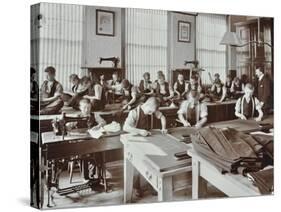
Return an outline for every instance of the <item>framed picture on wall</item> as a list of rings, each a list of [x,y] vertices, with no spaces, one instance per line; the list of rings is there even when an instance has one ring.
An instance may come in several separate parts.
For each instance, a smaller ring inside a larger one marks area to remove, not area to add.
[[[114,36],[115,34],[115,12],[111,11],[103,10],[96,10],[96,34],[99,35],[110,36]]]
[[[182,21],[178,21],[178,42],[190,42],[191,28],[191,24],[190,22]]]

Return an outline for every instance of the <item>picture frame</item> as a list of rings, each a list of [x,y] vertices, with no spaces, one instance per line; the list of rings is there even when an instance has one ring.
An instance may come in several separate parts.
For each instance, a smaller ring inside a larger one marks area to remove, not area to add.
[[[178,21],[178,42],[183,42],[190,43],[191,31],[191,23],[186,21]]]
[[[115,36],[115,12],[111,11],[97,9],[96,12],[96,35],[111,36]]]

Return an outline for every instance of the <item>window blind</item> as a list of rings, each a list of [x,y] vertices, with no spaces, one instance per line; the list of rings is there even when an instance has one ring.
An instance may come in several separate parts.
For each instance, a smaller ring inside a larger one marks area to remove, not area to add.
[[[202,73],[202,84],[210,84],[208,73],[209,71],[213,76],[215,73],[219,73],[221,77],[220,77],[224,82],[226,75],[226,45],[220,45],[220,42],[224,34],[227,30],[227,19],[225,15],[202,14],[198,14],[196,21],[196,52],[197,58],[199,61],[200,68],[201,67],[207,71]]]
[[[137,85],[142,78],[143,72],[150,72],[152,80],[156,79],[157,71],[162,70],[167,77],[167,11],[159,10],[133,9],[129,8],[125,10],[125,59],[126,75],[130,82]]]

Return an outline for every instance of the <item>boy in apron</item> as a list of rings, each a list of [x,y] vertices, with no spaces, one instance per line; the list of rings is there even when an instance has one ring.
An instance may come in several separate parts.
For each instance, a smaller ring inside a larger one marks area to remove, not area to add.
[[[152,133],[150,133],[149,129],[151,129],[151,123],[150,118],[151,115],[155,115],[157,119],[161,119],[161,125],[162,127],[161,132],[165,134],[167,133],[166,124],[166,119],[164,115],[158,110],[159,106],[159,103],[155,97],[151,97],[143,104],[138,106],[129,112],[128,116],[125,121],[123,128],[123,130],[132,134],[143,136],[148,136]],[[135,177],[134,187],[136,190],[136,196],[138,197],[142,197],[142,192],[140,184],[140,176],[138,173]]]
[[[254,96],[253,97],[254,89],[254,88],[252,84],[248,83],[249,84],[246,84],[244,89],[245,93],[244,95],[237,100],[235,108],[235,113],[236,117],[241,118],[239,119],[246,120],[252,118],[254,118],[257,112],[258,112],[258,117],[255,118],[256,121],[261,121],[263,116],[262,105],[260,101]]]
[[[55,78],[56,71],[55,68],[50,66],[45,69],[45,71],[47,74],[47,80],[44,81],[41,87],[40,111],[40,115],[58,114],[61,108],[63,107],[64,103],[62,99],[63,89],[62,85],[58,82]]]
[[[189,94],[188,100],[183,101],[177,113],[180,121],[185,127],[190,127],[201,128],[207,121],[208,112],[206,103],[204,102],[200,102],[199,99],[199,95],[198,91],[194,90],[192,90]]]

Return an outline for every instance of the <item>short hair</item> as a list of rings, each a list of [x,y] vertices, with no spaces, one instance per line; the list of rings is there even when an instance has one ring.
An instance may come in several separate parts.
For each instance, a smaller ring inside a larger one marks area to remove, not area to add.
[[[258,70],[262,72],[263,74],[264,72],[264,71],[263,67],[260,67],[260,66],[255,69]]]
[[[160,70],[156,73],[159,75],[163,75],[164,74],[162,70]]]
[[[159,79],[164,79],[165,81],[165,75],[163,74],[159,74]]]
[[[83,83],[92,81],[91,80],[90,77],[86,76],[83,76],[81,79],[82,84]]]
[[[77,74],[71,74],[69,77],[70,80],[78,80],[79,78]]]
[[[149,72],[145,72],[143,75],[143,77],[147,76],[150,77],[150,73]]]
[[[220,77],[219,73],[215,73],[214,76],[219,78]]]
[[[30,69],[30,75],[31,73],[30,77],[31,76],[36,73],[36,71],[32,66]]]
[[[84,104],[91,104],[90,100],[86,98],[83,98],[79,101],[79,105]]]
[[[193,80],[197,80],[197,76],[193,75],[191,75],[190,80],[193,79]]]
[[[54,74],[56,73],[56,69],[54,67],[50,66],[48,66],[45,70],[45,72],[48,72]]]
[[[118,73],[116,71],[111,74],[114,75],[118,76]]]
[[[125,79],[123,79],[122,82],[122,86],[126,88],[130,86],[130,84],[129,80]]]
[[[254,87],[251,83],[247,83],[245,86],[245,90],[246,88],[252,91],[254,91]]]

